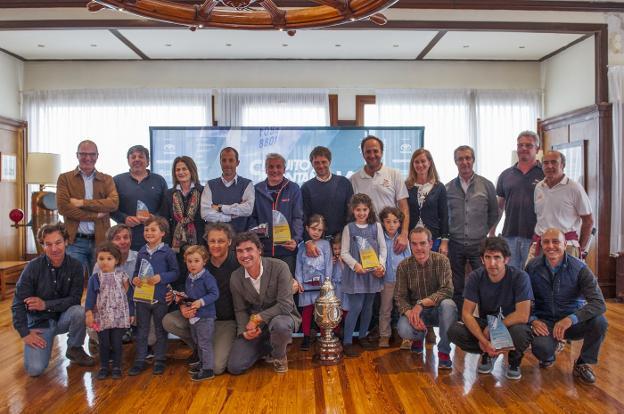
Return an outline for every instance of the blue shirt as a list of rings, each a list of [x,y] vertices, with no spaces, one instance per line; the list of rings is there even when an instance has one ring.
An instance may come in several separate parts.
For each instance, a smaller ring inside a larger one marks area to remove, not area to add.
[[[384,283],[396,283],[396,273],[399,263],[405,259],[411,257],[411,250],[408,246],[402,253],[396,254],[393,247],[395,241],[399,234],[398,230],[393,238],[390,238],[384,230],[384,236],[386,244],[387,249],[387,253],[386,264],[385,266],[386,270],[384,278]]]
[[[517,303],[534,299],[531,283],[529,276],[526,272],[511,266],[506,266],[506,272],[504,277],[499,282],[495,283],[491,281],[485,268],[480,268],[472,272],[468,275],[464,289],[464,298],[479,305],[479,317],[484,319],[488,315],[497,315],[502,307],[503,315],[506,316],[515,311],[515,307]]]

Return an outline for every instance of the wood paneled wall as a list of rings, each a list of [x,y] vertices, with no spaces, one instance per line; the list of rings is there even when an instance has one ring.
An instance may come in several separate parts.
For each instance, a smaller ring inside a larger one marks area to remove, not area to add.
[[[611,206],[612,143],[612,131],[611,104],[601,103],[563,114],[559,116],[539,121],[538,128],[544,142],[543,146],[545,150],[550,149],[552,145],[587,140],[586,179],[587,186],[586,190],[591,201],[594,219],[594,225],[597,229],[597,234],[592,244],[587,261],[590,267],[597,276],[605,297],[615,297],[615,269],[614,262],[610,256]]]
[[[24,258],[26,250],[26,232],[24,227],[16,228],[12,227],[8,215],[13,208],[20,208],[26,212],[26,187],[25,182],[26,140],[27,126],[26,122],[0,117],[0,153],[5,154],[12,154],[17,156],[17,181],[0,180],[0,260],[18,260]]]

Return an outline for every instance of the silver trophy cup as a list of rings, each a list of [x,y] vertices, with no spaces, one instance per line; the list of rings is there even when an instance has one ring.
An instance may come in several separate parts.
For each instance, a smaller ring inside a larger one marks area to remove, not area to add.
[[[342,317],[341,300],[336,297],[333,284],[328,277],[321,287],[319,296],[315,302],[314,317],[317,325],[321,331],[321,335],[318,342],[317,353],[315,357],[321,365],[333,365],[338,363],[342,358],[342,346],[339,340],[333,333],[334,328],[339,325]]]

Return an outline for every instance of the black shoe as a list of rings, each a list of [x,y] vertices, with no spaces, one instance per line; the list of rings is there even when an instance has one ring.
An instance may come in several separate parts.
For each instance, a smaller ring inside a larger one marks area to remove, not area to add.
[[[310,348],[310,337],[308,336],[304,336],[300,346],[300,350],[303,351],[308,351]]]
[[[131,329],[128,329],[124,334],[122,337],[122,343],[124,344],[131,343],[132,341],[132,333]]]
[[[198,361],[198,363],[189,367],[188,371],[190,374],[194,374],[199,373],[202,369],[200,364]]]
[[[590,365],[582,363],[576,363],[573,372],[574,376],[579,377],[584,383],[591,384],[595,383],[596,379],[595,375]]]
[[[344,356],[347,358],[355,358],[360,356],[360,354],[355,345],[351,344],[346,344],[348,345],[344,345],[343,350]]]
[[[192,378],[193,381],[201,381],[205,380],[212,379],[215,377],[214,371],[210,369],[206,370],[202,369],[202,370],[193,375]]]
[[[359,343],[362,348],[366,350],[373,350],[378,348],[378,338],[377,340],[373,340],[370,336],[366,336],[359,339]]]
[[[540,361],[539,363],[539,367],[543,369],[545,369],[551,367],[554,363],[556,361],[552,360],[547,360],[543,361]]]
[[[195,365],[200,362],[199,356],[197,352],[197,350],[193,350],[193,352],[187,359],[187,364],[191,366]]]
[[[71,347],[67,349],[65,356],[71,361],[76,363],[81,366],[95,366],[95,360],[90,356],[86,353],[82,347]]]
[[[121,368],[120,368],[117,367],[112,369],[112,379],[121,379],[122,377],[122,373]]]
[[[141,361],[142,362],[135,362],[128,372],[128,376],[134,376],[138,375],[142,372],[147,369],[145,362]]]
[[[98,380],[102,380],[106,379],[109,375],[109,370],[110,369],[102,367],[98,372],[96,377]]]
[[[153,370],[153,374],[156,375],[162,375],[164,372],[166,367],[166,363],[163,361],[157,361],[154,363]]]
[[[154,353],[153,348],[152,346],[148,346],[147,350],[146,359],[150,359],[154,358]]]

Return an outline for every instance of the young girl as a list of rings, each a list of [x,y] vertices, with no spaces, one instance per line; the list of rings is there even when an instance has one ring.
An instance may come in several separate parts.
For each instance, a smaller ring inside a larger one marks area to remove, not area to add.
[[[195,310],[195,316],[189,319],[191,333],[198,350],[200,364],[191,369],[193,382],[214,378],[214,363],[213,338],[215,327],[216,312],[215,303],[219,296],[217,282],[213,275],[204,268],[209,259],[208,253],[203,246],[194,245],[187,248],[184,254],[185,263],[189,273],[185,286],[185,292],[190,303],[190,308]]]
[[[349,309],[346,294],[343,293],[342,286],[342,276],[346,267],[341,257],[341,251],[342,233],[338,232],[331,241],[333,256],[332,260],[333,264],[332,277],[332,282],[334,286],[334,290],[336,297],[340,299],[341,303],[341,308],[343,312],[342,317],[342,324],[335,328],[336,333],[340,332],[340,326],[344,326],[344,320],[346,317]],[[342,334],[339,334],[342,340]]]
[[[121,253],[117,247],[110,242],[106,242],[96,249],[96,258],[99,271],[91,276],[88,282],[86,302],[85,306],[86,312],[86,325],[97,331],[99,343],[99,353],[101,367],[97,375],[97,379],[105,379],[111,372],[109,368],[109,362],[112,358],[112,378],[117,379],[121,378],[122,338],[125,332],[130,326],[130,316],[127,294],[129,283],[129,276],[124,272],[116,269],[121,260]]]
[[[385,266],[384,286],[381,295],[381,299],[379,317],[379,328],[380,332],[379,347],[389,348],[389,342],[391,334],[391,320],[393,305],[394,288],[396,281],[396,271],[399,264],[402,260],[411,256],[411,252],[409,248],[405,249],[402,253],[396,254],[392,248],[388,250]],[[403,222],[404,218],[404,214],[396,207],[385,207],[379,215],[384,231],[385,242],[387,246],[393,246]]]
[[[298,250],[295,277],[299,285],[298,305],[302,308],[302,329],[304,336],[300,349],[306,352],[310,347],[310,333],[314,310],[314,303],[319,294],[320,288],[326,278],[331,278],[332,272],[332,257],[330,243],[322,238],[326,225],[325,219],[320,214],[314,214],[309,219],[305,228],[311,240],[316,246],[320,254],[316,257],[309,257],[306,253],[306,249],[302,244]]]
[[[148,335],[151,321],[153,320],[156,337],[154,349],[154,357],[153,374],[160,375],[164,373],[166,366],[167,333],[162,326],[162,321],[168,310],[168,306],[166,302],[167,284],[174,282],[178,277],[178,265],[175,253],[163,240],[169,230],[168,222],[163,217],[153,216],[144,221],[144,238],[147,243],[139,251],[132,281],[133,286],[141,286],[143,282],[138,276],[143,259],[149,262],[155,274],[147,279],[147,284],[154,286],[154,295],[152,303],[136,301],[134,306],[137,326],[135,362],[127,374],[131,376],[137,375],[146,369],[145,360],[147,356],[148,344]]]
[[[366,336],[372,316],[373,301],[376,293],[382,291],[387,251],[382,228],[377,221],[371,199],[367,194],[358,193],[351,197],[350,208],[354,221],[346,225],[343,231],[342,240],[341,257],[349,269],[345,269],[342,280],[342,288],[347,297],[350,309],[345,319],[343,344],[345,356],[355,357],[360,355],[352,344],[354,328],[359,317],[360,322],[359,329],[360,345],[365,348],[371,348],[376,347]],[[362,265],[359,243],[364,241],[375,251],[380,264],[373,269],[365,269]]]

